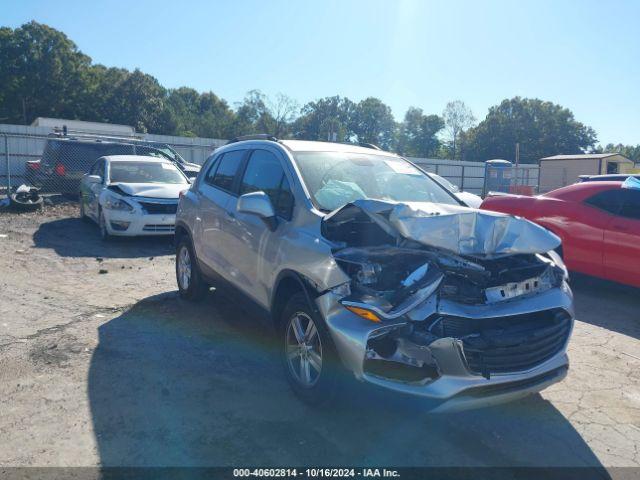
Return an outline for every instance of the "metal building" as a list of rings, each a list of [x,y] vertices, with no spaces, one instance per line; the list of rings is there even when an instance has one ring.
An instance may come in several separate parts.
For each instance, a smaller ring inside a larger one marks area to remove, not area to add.
[[[635,166],[633,161],[618,153],[594,153],[590,154],[564,155],[551,156],[540,159],[539,163],[540,167],[539,192],[545,192],[577,182],[580,175],[594,175],[612,173],[631,173]]]

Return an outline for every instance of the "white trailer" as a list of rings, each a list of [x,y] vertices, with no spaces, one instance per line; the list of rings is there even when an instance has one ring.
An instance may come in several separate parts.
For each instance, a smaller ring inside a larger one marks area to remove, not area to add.
[[[37,127],[47,127],[61,132],[65,126],[69,132],[75,132],[91,134],[119,136],[135,136],[135,128],[131,126],[105,123],[53,118],[39,117],[33,121],[32,126]]]

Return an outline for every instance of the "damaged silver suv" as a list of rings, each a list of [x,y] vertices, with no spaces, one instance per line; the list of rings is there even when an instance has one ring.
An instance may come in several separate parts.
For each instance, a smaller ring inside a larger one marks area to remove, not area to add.
[[[303,141],[281,141],[268,137],[240,138],[213,152],[190,189],[180,199],[176,223],[176,273],[180,296],[191,300],[200,297],[210,285],[231,285],[267,315],[279,332],[284,369],[294,392],[311,403],[325,400],[335,393],[338,372],[346,370],[362,381],[429,399],[433,410],[449,410],[475,407],[507,401],[538,391],[566,376],[568,365],[566,349],[573,325],[572,297],[564,264],[555,252],[561,241],[548,231],[521,218],[463,207],[456,198],[405,159],[374,147]]]

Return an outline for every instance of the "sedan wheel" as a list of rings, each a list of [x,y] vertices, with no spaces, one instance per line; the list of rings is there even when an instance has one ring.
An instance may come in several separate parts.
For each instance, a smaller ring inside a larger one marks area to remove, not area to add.
[[[318,381],[320,377],[322,369],[322,345],[317,328],[312,318],[304,312],[297,312],[290,319],[287,328],[285,341],[286,343],[286,358],[289,369],[292,376],[301,387],[308,388],[313,387]]]
[[[191,282],[191,274],[192,270],[191,261],[189,250],[184,244],[180,250],[178,254],[177,265],[177,275],[180,288],[184,290],[188,290]]]
[[[99,220],[98,222],[100,231],[100,235],[102,240],[107,240],[111,237],[107,229],[106,222],[102,210],[100,210],[99,215]]]

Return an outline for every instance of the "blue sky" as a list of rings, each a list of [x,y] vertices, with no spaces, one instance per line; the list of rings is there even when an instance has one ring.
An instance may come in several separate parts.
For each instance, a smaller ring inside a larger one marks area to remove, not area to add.
[[[32,19],[62,30],[94,61],[105,65],[140,69],[155,76],[166,87],[185,86],[212,91],[233,104],[255,87],[270,95],[283,92],[302,103],[320,97],[338,94],[357,100],[375,95],[391,106],[397,119],[401,119],[408,106],[418,106],[430,113],[440,113],[448,100],[461,99],[471,107],[478,119],[483,119],[489,107],[516,95],[546,99],[570,108],[578,120],[595,128],[600,142],[640,143],[640,1],[613,1],[577,0],[533,1],[323,0],[145,1],[72,1],[0,0],[0,25],[16,27]]]

